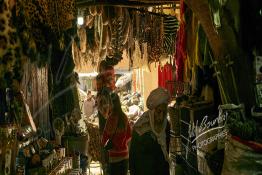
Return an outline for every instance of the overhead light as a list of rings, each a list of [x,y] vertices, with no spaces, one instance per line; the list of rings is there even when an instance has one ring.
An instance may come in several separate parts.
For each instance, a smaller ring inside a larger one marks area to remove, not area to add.
[[[152,12],[153,11],[153,7],[148,7],[148,11]]]
[[[77,20],[78,25],[83,25],[84,23],[84,18],[82,17],[78,17]]]

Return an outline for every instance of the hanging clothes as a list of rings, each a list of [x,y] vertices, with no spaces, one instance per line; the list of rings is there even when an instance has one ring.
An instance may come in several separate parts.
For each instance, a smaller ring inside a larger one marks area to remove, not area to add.
[[[163,68],[160,63],[158,66],[158,85],[159,87],[163,87],[164,89],[165,85],[165,81]]]
[[[160,63],[158,67],[158,86],[166,89],[170,92],[171,95],[175,94],[174,93],[174,84],[170,81],[173,81],[173,76],[172,65],[169,63],[167,63],[162,67]]]
[[[176,66],[176,81],[183,81],[183,75],[184,65],[184,61],[186,58],[186,39],[185,22],[184,17],[185,9],[185,5],[183,0],[180,0],[180,18],[181,20],[179,29],[177,37],[176,48],[175,60]]]

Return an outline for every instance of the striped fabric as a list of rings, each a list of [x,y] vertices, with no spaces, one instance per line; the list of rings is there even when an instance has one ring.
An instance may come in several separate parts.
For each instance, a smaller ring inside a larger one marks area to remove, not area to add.
[[[168,54],[173,54],[175,50],[175,41],[177,30],[179,27],[179,23],[178,19],[174,16],[168,16],[164,17],[164,51]]]

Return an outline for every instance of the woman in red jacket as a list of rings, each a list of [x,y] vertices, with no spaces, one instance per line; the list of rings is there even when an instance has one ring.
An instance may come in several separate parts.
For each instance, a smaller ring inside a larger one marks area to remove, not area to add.
[[[109,157],[109,175],[127,175],[128,167],[128,161],[129,157],[128,144],[131,138],[131,130],[130,125],[128,121],[128,119],[124,112],[122,111],[121,104],[119,97],[116,93],[112,93],[111,95],[112,103],[112,112],[109,116],[107,120],[103,134],[102,140],[102,144],[105,145],[111,138],[112,142],[112,147],[109,151],[108,149]]]

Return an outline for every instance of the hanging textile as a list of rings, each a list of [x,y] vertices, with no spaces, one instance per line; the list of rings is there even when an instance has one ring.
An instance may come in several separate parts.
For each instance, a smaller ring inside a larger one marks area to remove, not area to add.
[[[183,77],[184,61],[186,58],[186,39],[184,14],[185,12],[185,5],[183,1],[184,0],[180,0],[180,18],[181,20],[179,29],[177,35],[176,50],[175,59],[176,67],[176,80],[179,81],[183,81]]]
[[[163,68],[159,63],[158,68],[158,85],[159,87],[163,87],[164,89],[165,85],[164,78],[164,73]]]
[[[179,22],[177,18],[173,16],[165,16],[164,19],[164,35],[163,48],[165,52],[169,55],[172,55],[174,52],[175,47],[175,43],[176,33],[179,26]]]
[[[168,63],[167,63],[162,67],[160,63],[158,67],[158,86],[166,89],[171,93],[169,94],[173,94],[174,92],[174,86],[172,82],[171,81],[173,80],[173,76],[172,65]]]

